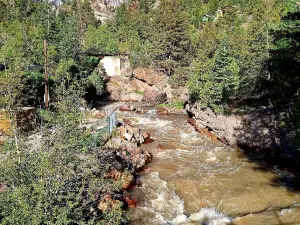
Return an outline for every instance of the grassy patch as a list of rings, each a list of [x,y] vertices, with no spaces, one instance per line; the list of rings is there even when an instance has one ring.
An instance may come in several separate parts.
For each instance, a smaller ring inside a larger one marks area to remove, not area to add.
[[[139,90],[138,90],[134,91],[134,92],[140,95],[144,95],[144,92]]]
[[[182,101],[176,101],[174,102],[173,102],[165,104],[159,104],[158,107],[161,108],[174,108],[179,110],[184,108],[184,102]]]

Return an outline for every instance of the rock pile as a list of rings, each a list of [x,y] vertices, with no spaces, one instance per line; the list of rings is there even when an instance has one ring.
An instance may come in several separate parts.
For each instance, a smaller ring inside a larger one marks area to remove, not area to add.
[[[145,139],[150,138],[150,136],[148,133],[144,133],[138,128],[133,126],[128,123],[124,123],[119,129],[120,130],[121,148],[121,152],[123,157],[128,160],[133,164],[135,170],[140,170],[148,163],[152,160],[152,157],[148,151],[144,151],[139,148],[139,145],[144,143]]]
[[[136,183],[134,173],[140,171],[152,160],[152,157],[148,151],[143,151],[139,146],[146,140],[150,138],[150,134],[143,132],[138,128],[131,125],[130,121],[125,119],[121,122],[118,122],[119,126],[119,132],[116,137],[113,137],[105,146],[107,149],[99,155],[99,162],[105,166],[110,165],[103,177],[107,179],[112,179],[120,183],[122,190],[122,196],[115,198],[110,192],[103,195],[98,205],[98,209],[104,212],[107,211],[113,211],[125,206],[130,207],[136,207],[137,201],[129,194],[126,191]],[[122,109],[130,111],[134,109],[128,105],[122,107]]]

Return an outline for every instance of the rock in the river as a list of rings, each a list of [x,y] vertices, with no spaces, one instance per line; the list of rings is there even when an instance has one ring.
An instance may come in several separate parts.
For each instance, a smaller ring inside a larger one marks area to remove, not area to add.
[[[125,194],[125,197],[124,195],[123,200],[127,203],[129,208],[136,208],[138,201],[137,199],[133,197],[129,194]]]
[[[123,149],[122,153],[123,157],[132,163],[135,170],[140,170],[148,163],[152,160],[152,156],[151,155],[148,151],[144,151],[139,148],[135,143],[127,142],[129,141],[124,141],[123,144],[122,149]]]
[[[124,128],[124,126],[121,126],[120,129],[120,133],[121,137],[125,138],[127,141],[132,142],[137,142],[138,144],[142,144],[144,142],[144,138],[140,131],[141,130],[136,127],[133,127],[133,126],[126,123]]]
[[[142,134],[140,134],[139,137],[138,141],[140,144],[144,143],[144,138]]]
[[[149,138],[150,138],[150,134],[146,132],[145,132],[142,134],[144,139]]]
[[[136,111],[136,113],[141,114],[145,114],[146,110],[143,108],[137,108]]]
[[[132,142],[133,140],[133,143],[135,139],[133,134],[127,133],[125,133],[124,136],[128,141]]]
[[[148,140],[150,135],[146,133],[142,133],[139,128],[132,126],[129,121],[124,120],[124,126],[119,126],[120,132],[120,137],[116,139],[118,140],[118,144],[120,142],[121,143],[117,145],[119,148],[120,147],[118,158],[114,153],[110,156],[105,157],[112,158],[108,161],[115,161],[114,157],[115,157],[120,160],[116,161],[119,162],[123,160],[130,163],[135,171],[143,169],[144,166],[152,160],[152,156],[151,155],[148,151],[143,151],[137,146],[145,142],[145,136]],[[116,144],[112,144],[109,142],[111,144],[107,144],[107,146],[117,146],[115,145]],[[119,169],[115,166],[112,168],[117,168],[118,171]],[[112,141],[114,140],[113,138]]]

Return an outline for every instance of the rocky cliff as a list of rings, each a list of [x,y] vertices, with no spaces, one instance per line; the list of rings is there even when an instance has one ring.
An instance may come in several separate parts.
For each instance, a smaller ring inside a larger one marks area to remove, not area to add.
[[[195,121],[195,125],[199,129],[207,129],[210,131],[214,132],[221,141],[232,146],[240,147],[244,149],[261,150],[279,149],[283,150],[288,148],[289,139],[286,137],[286,133],[280,125],[280,119],[277,114],[273,109],[267,108],[258,109],[246,115],[241,116],[239,115],[216,115],[210,108],[200,108],[196,105],[187,105],[186,108],[190,115]]]
[[[128,2],[128,0],[91,0],[91,6],[95,13],[96,18],[102,22],[104,22],[113,17],[115,13],[115,9],[119,6],[123,4]]]
[[[132,77],[120,76],[111,76],[107,84],[107,90],[109,95],[109,99],[113,101],[121,101],[136,102],[145,101],[148,106],[154,106],[158,104],[175,101],[187,101],[188,97],[188,92],[186,88],[182,88],[174,89],[168,84],[168,78],[165,74],[156,71],[152,69],[144,68],[138,68],[133,70]]]

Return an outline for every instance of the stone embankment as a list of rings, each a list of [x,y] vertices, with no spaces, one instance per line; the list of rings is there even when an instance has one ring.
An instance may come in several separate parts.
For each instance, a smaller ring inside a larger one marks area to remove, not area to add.
[[[269,150],[284,149],[288,147],[286,143],[288,142],[284,134],[285,133],[283,129],[280,125],[280,119],[272,109],[267,108],[253,111],[252,113],[245,115],[217,115],[209,108],[201,108],[196,105],[187,104],[186,109],[194,123],[193,125],[198,129],[207,129],[210,133],[215,135],[218,139],[224,143],[234,147],[240,147],[244,149],[261,150]]]

